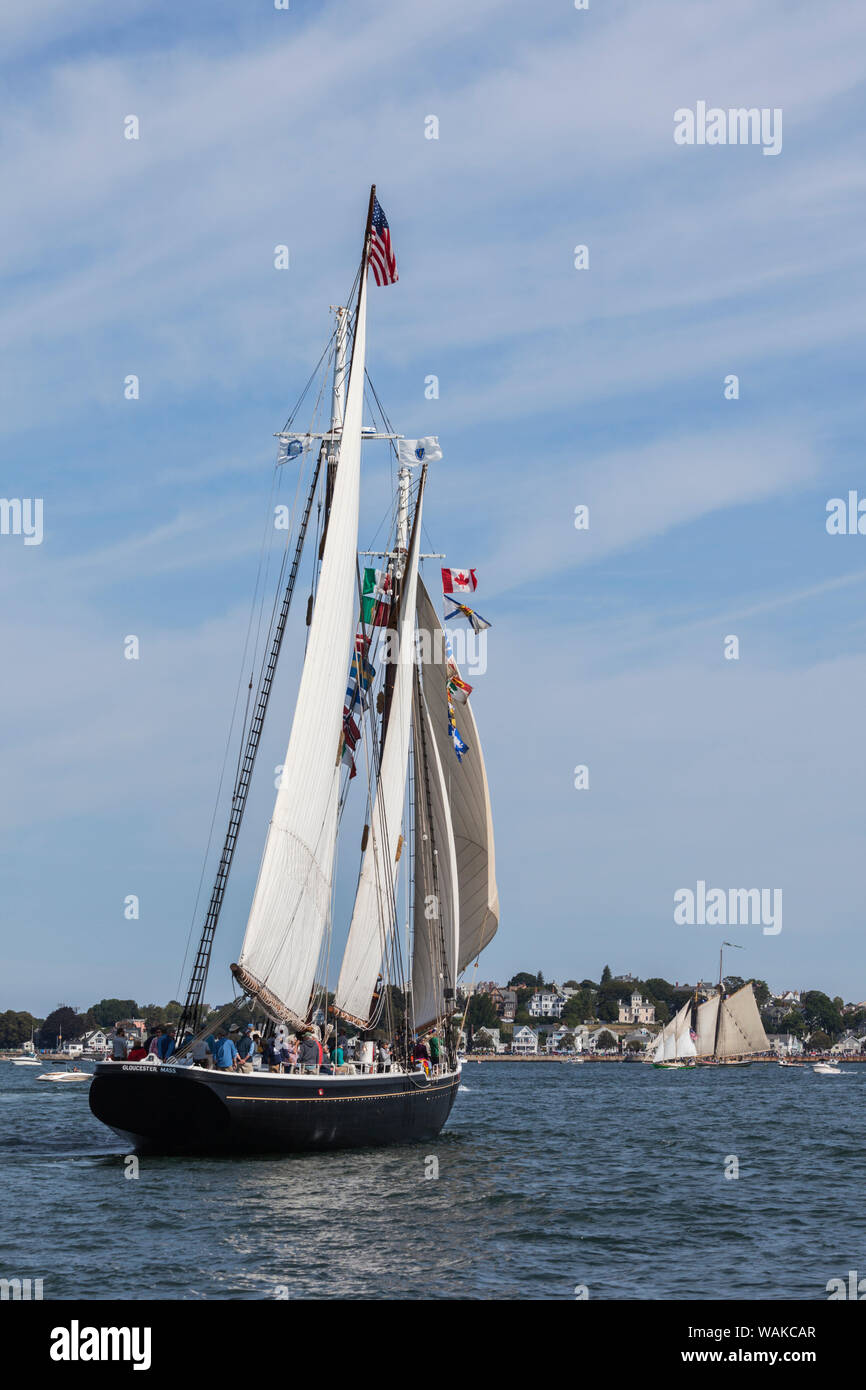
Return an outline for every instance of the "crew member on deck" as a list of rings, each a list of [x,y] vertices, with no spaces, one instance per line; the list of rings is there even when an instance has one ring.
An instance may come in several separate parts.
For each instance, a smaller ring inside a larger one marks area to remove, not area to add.
[[[302,1034],[298,1057],[298,1061],[304,1073],[314,1073],[318,1071],[322,1057],[322,1049],[321,1045],[314,1035],[311,1030],[307,1030]]]
[[[216,1069],[227,1071],[235,1069],[235,1065],[237,1058],[237,1049],[234,1043],[224,1030],[220,1030],[217,1036],[215,1052]]]
[[[244,1072],[253,1072],[253,1057],[256,1053],[256,1046],[253,1040],[253,1024],[248,1024],[238,1045],[238,1069]]]

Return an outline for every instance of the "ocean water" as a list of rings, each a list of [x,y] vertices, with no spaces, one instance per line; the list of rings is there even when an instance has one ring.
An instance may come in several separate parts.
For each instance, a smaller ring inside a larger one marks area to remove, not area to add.
[[[88,1111],[87,1085],[38,1082],[39,1071],[0,1062],[0,1277],[43,1277],[46,1298],[266,1299],[270,1298],[573,1299],[582,1285],[591,1299],[826,1299],[827,1281],[856,1269],[866,1276],[866,1220],[863,1199],[866,1066],[849,1064],[841,1078],[759,1064],[741,1069],[668,1072],[635,1065],[532,1063],[467,1064],[453,1114],[441,1136],[431,1144],[332,1154],[233,1159],[141,1158],[138,1178],[126,1178],[123,1147]]]

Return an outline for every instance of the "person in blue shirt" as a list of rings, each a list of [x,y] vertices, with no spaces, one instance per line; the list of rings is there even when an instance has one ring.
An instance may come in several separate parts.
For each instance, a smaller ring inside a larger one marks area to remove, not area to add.
[[[173,1055],[175,1049],[174,1030],[169,1028],[161,1033],[158,1042],[158,1053],[160,1060],[164,1062]]]
[[[253,1069],[253,1058],[257,1051],[256,1043],[253,1038],[253,1024],[248,1024],[245,1029],[237,1048],[240,1069],[250,1073]]]
[[[216,1068],[220,1070],[234,1070],[236,1061],[238,1055],[236,1046],[232,1040],[222,1029],[217,1036],[215,1048],[215,1058]]]

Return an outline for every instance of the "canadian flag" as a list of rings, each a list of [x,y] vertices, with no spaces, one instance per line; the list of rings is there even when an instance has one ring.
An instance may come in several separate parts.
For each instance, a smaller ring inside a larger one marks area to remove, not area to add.
[[[477,587],[476,570],[442,568],[441,572],[442,576],[443,590],[444,594],[461,593],[472,593]]]

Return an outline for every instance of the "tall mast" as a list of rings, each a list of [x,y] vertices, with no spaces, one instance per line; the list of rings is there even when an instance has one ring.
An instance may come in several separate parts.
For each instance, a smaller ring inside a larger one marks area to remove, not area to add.
[[[394,633],[397,628],[397,614],[402,601],[402,583],[409,543],[409,513],[411,470],[405,466],[400,469],[398,476],[397,526],[395,551],[391,555],[388,563],[391,579],[391,608],[387,628]],[[396,668],[392,662],[386,667],[382,695],[382,715],[380,751],[384,745],[394,687]]]
[[[327,458],[325,505],[325,517],[329,514],[335,480],[345,407],[346,355],[348,312],[343,306],[332,306],[337,317],[332,395],[332,408],[330,437],[322,442],[322,452]],[[324,554],[324,533],[319,555]]]
[[[345,404],[346,352],[348,321],[348,310],[344,307],[336,305],[335,310],[337,318],[336,343],[332,398],[332,434],[342,429]]]
[[[404,466],[399,470],[398,479],[398,508],[396,548],[398,552],[406,552],[408,548],[409,510],[409,502],[411,471],[408,466]]]
[[[324,521],[319,548],[319,561],[324,556],[338,457],[338,433],[341,441],[344,420],[346,371],[346,340],[348,325],[348,311],[341,306],[337,306],[337,331],[332,398],[332,419],[329,440],[323,440],[321,453],[327,460]],[[356,304],[356,324],[367,273],[373,210],[375,198],[375,185],[371,185],[370,196],[364,238]],[[355,355],[355,337],[353,337],[349,374]],[[308,612],[308,622],[312,609],[311,603]]]

